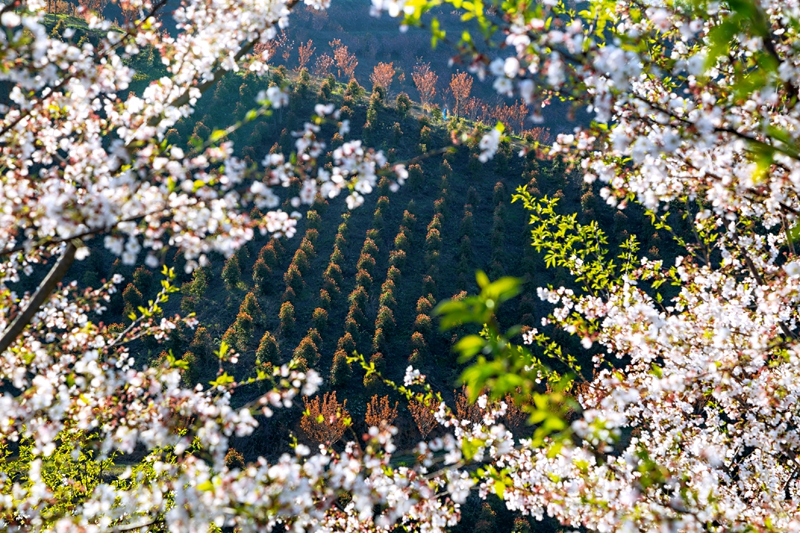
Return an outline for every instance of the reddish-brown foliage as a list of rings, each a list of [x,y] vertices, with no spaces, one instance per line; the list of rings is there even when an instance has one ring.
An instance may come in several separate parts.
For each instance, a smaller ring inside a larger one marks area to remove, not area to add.
[[[324,77],[331,73],[331,70],[335,64],[334,58],[327,54],[323,54],[318,56],[315,62],[314,67],[314,74],[319,77]]]
[[[303,399],[306,409],[301,419],[300,426],[306,437],[314,443],[331,445],[340,440],[351,423],[350,413],[346,410],[346,400],[340,404],[337,400],[335,391],[325,394],[321,401],[319,395],[310,401],[306,398]]]
[[[437,424],[435,413],[439,406],[437,401],[430,398],[420,399],[412,399],[409,404],[409,409],[416,424],[423,438],[426,438],[429,433],[434,429]]]
[[[355,54],[350,53],[347,46],[342,44],[340,40],[336,39],[328,43],[334,50],[334,57],[338,72],[338,78],[343,76],[348,80],[354,78],[354,72],[358,64],[358,60]]]
[[[384,424],[388,426],[392,424],[398,415],[397,409],[398,403],[391,407],[387,396],[383,396],[373,395],[367,405],[365,419],[367,426],[372,427],[380,427]]]
[[[384,88],[387,92],[393,80],[395,74],[395,70],[393,67],[393,62],[385,63],[380,61],[374,68],[372,73],[370,79],[374,86],[379,86]]]
[[[313,45],[313,41],[310,39],[304,44],[301,43],[298,49],[298,63],[297,70],[300,70],[306,67],[311,57],[316,49]]]
[[[254,53],[263,55],[266,51],[268,60],[272,60],[280,48],[282,48],[289,45],[288,36],[283,29],[275,38],[270,40],[265,43],[261,42],[257,43],[254,47]]]
[[[453,113],[459,115],[462,110],[463,103],[469,99],[473,82],[472,76],[465,72],[459,72],[459,73],[452,75],[450,83],[450,93],[452,94],[454,101]]]
[[[412,79],[419,93],[420,101],[424,106],[428,106],[432,101],[436,93],[436,88],[438,81],[438,76],[431,69],[429,63],[416,64],[413,70]]]

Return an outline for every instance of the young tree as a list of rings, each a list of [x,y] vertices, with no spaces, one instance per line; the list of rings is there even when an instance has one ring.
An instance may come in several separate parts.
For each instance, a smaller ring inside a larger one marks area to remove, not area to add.
[[[256,351],[256,363],[259,365],[264,365],[268,363],[274,366],[279,364],[280,357],[279,346],[277,340],[268,330],[260,340],[259,345]]]
[[[337,349],[334,355],[330,376],[330,381],[333,386],[345,386],[352,375],[352,371],[347,360],[347,352],[343,349]]]
[[[253,319],[256,324],[262,325],[265,321],[266,317],[260,306],[254,292],[249,292],[245,297],[240,306],[239,313],[243,312],[249,315]]]
[[[424,440],[437,425],[435,413],[438,408],[437,402],[429,398],[412,398],[409,403],[409,410]]]
[[[320,356],[318,346],[309,335],[303,338],[298,346],[293,353],[293,358],[296,359],[302,358],[307,361],[311,367],[315,366],[319,360]]]
[[[335,392],[325,393],[322,399],[318,396],[310,400],[303,398],[305,409],[300,425],[306,438],[317,444],[333,445],[342,438],[346,430],[353,423],[346,408],[347,400],[342,403],[338,403]]]
[[[225,263],[221,274],[225,287],[229,290],[233,290],[239,287],[242,282],[241,275],[241,270],[239,260],[237,255],[232,255]]]
[[[348,80],[354,79],[354,73],[358,64],[358,60],[355,54],[351,54],[346,45],[341,44],[340,40],[336,39],[328,44],[333,48],[335,64],[338,70],[338,76],[340,77],[344,76]]]
[[[383,396],[373,395],[366,407],[365,422],[368,427],[380,427],[383,425],[389,426],[393,424],[398,415],[397,407],[399,406],[397,401],[392,407],[387,396]]]
[[[435,96],[438,82],[438,77],[434,71],[430,67],[430,63],[419,63],[413,68],[412,79],[419,94],[420,102],[426,107],[432,103]]]
[[[304,44],[300,44],[298,48],[298,63],[296,69],[297,71],[304,69],[309,62],[311,57],[316,49],[313,45],[313,41],[310,39]]]
[[[327,54],[323,54],[318,56],[317,57],[314,66],[314,75],[318,77],[324,77],[331,73],[332,69],[336,63],[334,58]]]
[[[466,72],[458,72],[457,74],[453,74],[449,86],[450,92],[454,101],[453,114],[458,116],[462,110],[462,106],[469,98],[472,89],[473,77]]]
[[[374,67],[373,72],[370,76],[370,80],[374,86],[382,87],[387,93],[392,83],[395,74],[395,70],[393,66],[393,62],[386,63],[380,62]]]
[[[285,301],[281,306],[279,313],[280,325],[281,333],[288,334],[294,330],[295,324],[295,310],[293,304],[289,301]]]

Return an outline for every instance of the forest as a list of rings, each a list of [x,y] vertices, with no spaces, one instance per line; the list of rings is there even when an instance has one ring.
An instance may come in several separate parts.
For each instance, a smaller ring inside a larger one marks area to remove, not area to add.
[[[800,266],[796,256],[800,132],[797,123],[800,4],[765,0],[711,2],[379,0],[232,2],[206,0],[4,0],[0,7],[0,507],[0,529],[11,531],[438,531],[494,533],[593,531],[795,531],[800,523],[798,310]]]

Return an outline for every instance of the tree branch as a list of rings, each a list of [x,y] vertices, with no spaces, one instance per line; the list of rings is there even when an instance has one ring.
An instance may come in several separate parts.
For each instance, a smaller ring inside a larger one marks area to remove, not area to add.
[[[25,309],[16,317],[0,338],[0,354],[3,354],[22,333],[25,328],[31,321],[37,312],[52,293],[58,284],[63,278],[73,262],[78,248],[72,240],[67,245],[63,254],[47,275],[40,285]]]

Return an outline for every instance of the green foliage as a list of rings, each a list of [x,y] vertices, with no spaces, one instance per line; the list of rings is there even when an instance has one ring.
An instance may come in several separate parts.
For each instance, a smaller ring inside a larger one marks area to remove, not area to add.
[[[279,345],[274,336],[267,330],[261,340],[256,352],[256,361],[258,365],[263,365],[269,363],[276,367],[280,362]]]
[[[253,280],[256,286],[256,289],[262,294],[270,293],[270,282],[271,270],[267,265],[263,258],[259,257],[254,265],[253,274]]]
[[[240,306],[239,311],[248,314],[254,320],[256,324],[263,324],[266,318],[253,292],[249,292],[245,297]]]
[[[486,275],[479,271],[475,277],[480,290],[479,294],[441,303],[434,311],[441,319],[441,329],[446,330],[469,324],[477,325],[483,328],[480,334],[467,335],[460,339],[454,347],[460,362],[472,362],[461,375],[461,380],[466,384],[470,402],[474,402],[482,391],[486,391],[492,400],[499,400],[507,395],[519,401],[530,414],[530,422],[540,424],[534,435],[534,442],[540,445],[545,437],[554,435],[560,438],[566,438],[569,432],[565,419],[568,409],[578,407],[563,391],[570,385],[570,379],[551,370],[525,347],[510,342],[522,330],[517,325],[504,332],[497,322],[496,314],[502,304],[520,293],[522,280],[509,277],[490,282]],[[542,394],[537,391],[537,385],[543,375],[553,384],[554,392]]]
[[[293,304],[287,300],[281,306],[279,314],[281,333],[288,334],[294,330],[295,324],[295,310]]]
[[[222,278],[226,288],[229,290],[237,289],[242,283],[241,274],[241,270],[238,256],[234,254],[226,261],[222,271]]]
[[[407,94],[403,92],[397,95],[395,103],[396,103],[396,108],[401,118],[405,118],[408,114],[411,107],[411,101]]]
[[[318,346],[312,339],[311,336],[307,336],[303,338],[298,346],[293,353],[293,359],[304,358],[312,367],[316,365],[320,356]]]
[[[324,332],[327,326],[328,320],[328,312],[323,308],[317,307],[312,314],[312,323],[314,327],[319,331]]]
[[[352,371],[347,360],[347,354],[344,349],[340,349],[335,352],[331,369],[330,381],[333,386],[345,386],[352,375]]]

